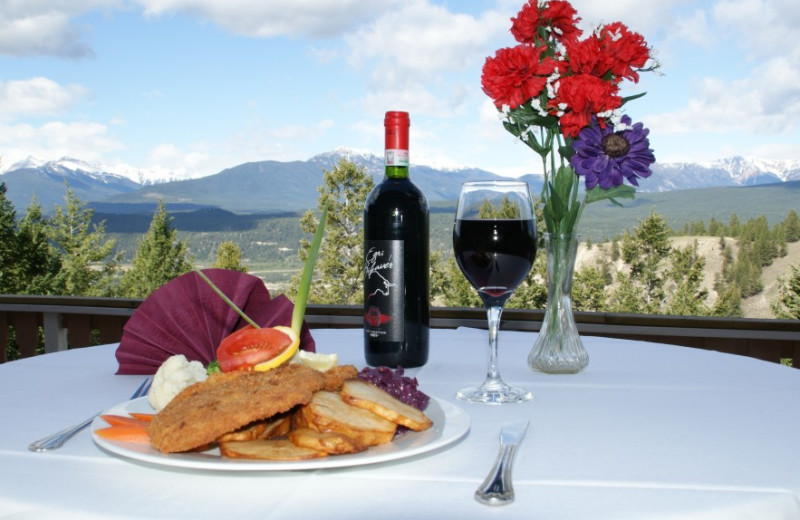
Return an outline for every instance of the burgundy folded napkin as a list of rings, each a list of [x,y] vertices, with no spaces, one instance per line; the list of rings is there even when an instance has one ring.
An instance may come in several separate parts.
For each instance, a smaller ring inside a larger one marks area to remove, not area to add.
[[[171,355],[184,354],[189,361],[197,360],[205,365],[216,359],[216,349],[224,337],[248,324],[236,312],[216,294],[202,278],[193,271],[172,280],[155,291],[143,301],[125,325],[116,355],[119,365],[118,374],[154,374],[160,365]],[[262,327],[291,326],[293,303],[282,294],[272,299],[262,280],[254,276],[237,271],[222,269],[207,269],[202,272],[248,316]],[[315,344],[308,328],[304,323],[301,333],[300,349],[315,352]]]

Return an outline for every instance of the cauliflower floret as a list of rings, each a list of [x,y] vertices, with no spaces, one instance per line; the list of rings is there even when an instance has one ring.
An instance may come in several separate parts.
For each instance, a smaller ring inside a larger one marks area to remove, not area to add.
[[[207,377],[206,370],[199,361],[188,361],[184,355],[174,355],[165,360],[155,374],[151,388],[148,394],[148,401],[157,412],[164,408],[176,395],[189,386],[197,382],[204,381]]]

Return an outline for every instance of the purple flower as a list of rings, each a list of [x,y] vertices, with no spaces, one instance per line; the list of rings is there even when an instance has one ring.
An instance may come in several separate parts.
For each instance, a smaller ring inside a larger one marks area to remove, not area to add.
[[[582,129],[573,144],[575,154],[571,157],[570,162],[578,176],[584,176],[586,189],[591,189],[599,185],[603,189],[609,189],[622,184],[625,177],[633,186],[638,186],[637,178],[645,178],[651,176],[650,165],[655,162],[655,157],[647,139],[649,132],[640,122],[631,126],[631,118],[626,115],[620,119],[625,129],[615,132],[611,124],[602,129],[595,118],[589,126]]]

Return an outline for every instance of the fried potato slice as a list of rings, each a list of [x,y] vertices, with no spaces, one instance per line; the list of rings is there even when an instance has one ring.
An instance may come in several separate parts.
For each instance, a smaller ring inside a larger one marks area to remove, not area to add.
[[[303,447],[325,452],[332,455],[355,453],[365,450],[367,448],[356,439],[341,433],[335,432],[321,432],[308,428],[299,428],[291,431],[288,436],[289,440],[296,445]]]
[[[433,423],[423,412],[397,399],[385,391],[367,382],[357,379],[352,379],[344,382],[342,388],[341,395],[344,402],[370,411],[385,419],[415,431],[420,431],[430,428]]]
[[[288,434],[292,425],[292,413],[284,413],[267,419],[256,421],[246,426],[223,435],[216,441],[220,442],[243,441],[261,439],[267,439],[284,436]]]
[[[301,408],[302,419],[298,419],[296,423],[305,421],[309,428],[322,432],[338,432],[354,439],[358,442],[367,447],[387,443],[393,439],[397,426],[396,424],[381,417],[368,410],[352,406],[344,402],[340,394],[327,391],[317,391],[309,403]]]
[[[287,439],[276,439],[262,440],[258,440],[225,442],[220,444],[220,452],[224,457],[280,461],[295,461],[326,457],[326,452],[298,446]]]

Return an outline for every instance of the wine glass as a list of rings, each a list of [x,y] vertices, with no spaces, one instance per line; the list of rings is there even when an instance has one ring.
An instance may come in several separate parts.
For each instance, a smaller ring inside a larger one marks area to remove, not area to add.
[[[478,181],[464,183],[460,192],[453,231],[453,242],[455,257],[462,272],[470,283],[477,291],[487,311],[490,354],[486,378],[481,385],[462,389],[455,395],[460,399],[472,402],[495,404],[522,402],[532,398],[532,392],[508,385],[501,378],[497,363],[497,339],[501,313],[505,304],[516,288],[526,277],[532,265],[536,250],[537,233],[532,201],[527,183],[519,181]]]

